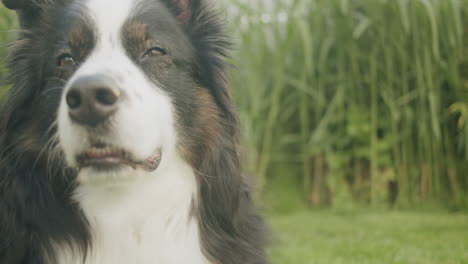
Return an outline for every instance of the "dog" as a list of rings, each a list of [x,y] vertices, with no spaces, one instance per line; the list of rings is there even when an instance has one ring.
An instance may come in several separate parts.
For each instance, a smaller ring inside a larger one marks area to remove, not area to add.
[[[16,11],[19,19],[18,39],[10,47],[9,63],[12,87],[0,110],[0,263],[9,264],[63,264],[153,264],[261,264],[266,263],[265,248],[265,227],[253,204],[247,180],[242,176],[239,143],[239,124],[228,83],[229,42],[218,14],[205,0],[2,0],[5,6]]]

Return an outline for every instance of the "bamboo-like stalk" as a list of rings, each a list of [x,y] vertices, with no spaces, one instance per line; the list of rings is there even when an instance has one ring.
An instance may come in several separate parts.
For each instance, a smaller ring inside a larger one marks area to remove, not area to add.
[[[437,201],[452,197],[458,201],[467,201],[468,181],[458,172],[468,157],[468,129],[457,130],[454,125],[455,117],[449,117],[448,108],[456,102],[468,102],[460,67],[464,46],[464,14],[468,13],[468,7],[463,0],[402,0],[390,1],[294,0],[290,10],[286,1],[278,0],[282,8],[269,13],[263,9],[248,9],[251,23],[242,30],[233,30],[242,38],[240,58],[236,61],[242,61],[242,72],[235,85],[244,119],[249,126],[248,140],[255,165],[251,167],[262,183],[268,186],[270,178],[291,176],[276,175],[270,169],[273,162],[281,161],[288,166],[301,166],[302,175],[292,176],[292,180],[300,176],[301,190],[308,198],[310,190],[319,191],[313,183],[316,175],[310,174],[317,170],[311,161],[321,155],[330,174],[318,189],[331,187],[331,191],[348,189],[357,202],[367,202],[366,193],[370,194],[371,204],[378,205],[385,199],[386,181],[396,181],[398,188],[397,205],[408,206],[422,200]],[[287,20],[276,19],[286,12]],[[267,20],[260,22],[266,15],[272,15]],[[338,187],[351,184],[350,188]],[[361,168],[352,172],[349,168]]]

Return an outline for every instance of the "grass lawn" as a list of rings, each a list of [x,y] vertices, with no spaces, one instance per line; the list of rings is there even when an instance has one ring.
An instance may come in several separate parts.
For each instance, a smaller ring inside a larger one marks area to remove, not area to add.
[[[316,211],[304,212],[306,211],[287,215],[269,215],[268,221],[274,231],[273,246],[270,253],[273,264],[375,264],[379,263],[392,264],[468,264],[468,215],[441,213],[416,213],[408,212],[364,213],[341,213]]]

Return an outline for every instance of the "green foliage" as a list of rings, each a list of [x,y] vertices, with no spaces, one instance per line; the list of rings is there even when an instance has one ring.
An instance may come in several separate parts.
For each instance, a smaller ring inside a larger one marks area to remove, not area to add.
[[[14,31],[16,27],[16,18],[12,12],[1,6],[0,9],[0,59],[1,57],[0,64],[0,101],[8,88],[6,85],[6,79],[8,74],[7,72],[5,59],[6,57],[7,47],[10,42],[14,39],[15,35]]]
[[[401,264],[468,264],[468,216],[458,214],[436,213],[410,213],[406,212],[376,213],[371,212],[359,213],[337,213],[317,211],[309,212],[302,212],[284,216],[270,216],[271,223],[277,233],[271,256],[272,264]]]
[[[339,206],[349,203],[349,199],[361,204],[382,205],[388,203],[402,207],[435,201],[451,207],[464,207],[468,205],[468,180],[464,173],[468,168],[468,138],[467,105],[468,101],[466,39],[468,3],[464,0],[304,0],[278,1],[271,7],[271,1],[259,1],[258,5],[234,1],[238,11],[231,12],[232,30],[239,40],[233,63],[237,66],[233,80],[235,93],[242,115],[250,173],[257,176],[258,189],[261,193],[275,177],[296,177],[292,175],[280,175],[273,165],[281,163],[297,172],[296,190],[303,193],[303,199],[315,206]]]

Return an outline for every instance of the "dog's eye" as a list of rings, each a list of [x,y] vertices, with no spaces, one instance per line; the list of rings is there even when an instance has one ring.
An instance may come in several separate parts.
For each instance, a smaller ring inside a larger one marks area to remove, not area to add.
[[[154,47],[150,49],[143,55],[143,58],[152,57],[163,56],[167,55],[167,51],[163,48],[159,47]]]
[[[66,67],[73,66],[75,65],[75,61],[73,57],[69,54],[63,54],[59,56],[57,60],[57,65],[60,67]]]

